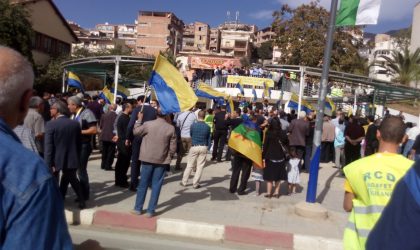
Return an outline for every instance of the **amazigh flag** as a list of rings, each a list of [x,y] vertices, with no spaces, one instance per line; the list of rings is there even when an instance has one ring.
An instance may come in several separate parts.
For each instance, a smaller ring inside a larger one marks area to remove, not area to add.
[[[381,1],[383,0],[341,0],[340,8],[337,17],[336,22],[336,26],[349,26],[360,25],[377,24],[380,9]]]
[[[257,125],[251,121],[245,121],[235,128],[231,133],[228,143],[229,147],[246,157],[253,161],[255,165],[261,168],[263,167],[262,160],[262,144],[261,140],[260,133],[257,128]]]

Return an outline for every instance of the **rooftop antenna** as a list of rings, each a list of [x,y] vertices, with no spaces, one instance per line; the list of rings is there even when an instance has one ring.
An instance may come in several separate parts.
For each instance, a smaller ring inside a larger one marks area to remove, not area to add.
[[[230,11],[227,11],[227,23],[231,22],[230,21],[231,15]]]
[[[239,16],[239,11],[236,11],[236,30],[238,26]]]

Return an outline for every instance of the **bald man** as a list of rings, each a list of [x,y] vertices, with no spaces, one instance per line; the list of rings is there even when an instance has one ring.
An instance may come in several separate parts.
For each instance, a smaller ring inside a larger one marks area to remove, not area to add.
[[[63,201],[56,183],[44,162],[38,155],[30,151],[23,146],[12,129],[23,122],[28,110],[29,104],[32,94],[34,75],[31,64],[19,53],[7,47],[0,46],[0,174],[1,178],[0,199],[0,211],[4,211],[0,214],[0,242],[2,249],[72,249],[72,245],[65,219]]]

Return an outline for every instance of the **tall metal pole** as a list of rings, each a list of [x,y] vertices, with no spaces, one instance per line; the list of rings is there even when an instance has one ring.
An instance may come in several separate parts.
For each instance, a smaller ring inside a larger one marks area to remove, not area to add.
[[[300,80],[299,91],[298,108],[297,112],[300,112],[302,104],[303,91],[304,87],[303,88],[304,84],[304,68],[302,67],[300,67]]]
[[[114,98],[113,102],[114,104],[116,103],[118,87],[119,73],[119,66],[120,58],[118,55],[115,60],[115,67],[114,84]]]
[[[326,44],[324,51],[323,68],[322,74],[321,81],[320,93],[318,101],[318,107],[315,126],[315,130],[313,144],[313,149],[311,159],[309,180],[307,194],[306,198],[306,202],[311,203],[315,203],[316,199],[317,189],[317,184],[320,158],[322,129],[323,125],[323,120],[328,81],[331,55],[332,48],[333,42],[333,38],[335,27],[336,14],[337,10],[338,0],[332,0],[331,2],[330,17],[328,30]]]
[[[64,93],[66,88],[65,87],[66,83],[65,85],[66,80],[66,76],[67,72],[66,70],[63,70],[62,79],[62,93]]]

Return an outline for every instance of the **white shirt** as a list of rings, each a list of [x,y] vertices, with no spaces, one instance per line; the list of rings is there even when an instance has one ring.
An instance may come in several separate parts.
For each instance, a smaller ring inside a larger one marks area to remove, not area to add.
[[[417,127],[414,127],[408,130],[406,134],[407,134],[409,140],[415,140],[418,134],[419,136],[420,132],[420,128],[419,126],[415,126]]]

